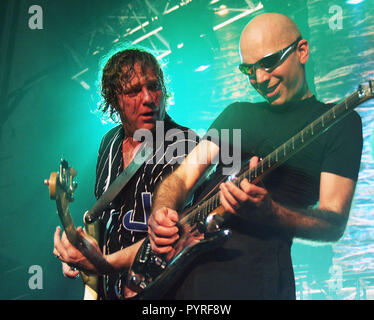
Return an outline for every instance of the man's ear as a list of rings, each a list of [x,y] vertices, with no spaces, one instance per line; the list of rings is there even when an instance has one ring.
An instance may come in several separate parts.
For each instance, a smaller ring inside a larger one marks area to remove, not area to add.
[[[297,48],[297,53],[301,64],[305,65],[309,57],[309,45],[308,41],[303,39],[303,40],[300,41]]]

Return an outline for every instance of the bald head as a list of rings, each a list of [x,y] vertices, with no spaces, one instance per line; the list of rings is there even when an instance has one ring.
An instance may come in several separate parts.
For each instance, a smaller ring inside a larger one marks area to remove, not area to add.
[[[249,22],[242,32],[240,40],[240,49],[243,60],[248,63],[253,63],[267,54],[277,51],[283,48],[296,40],[301,34],[297,26],[291,19],[284,15],[277,13],[266,13],[257,16]]]
[[[256,17],[246,26],[241,35],[240,44],[241,58],[244,65],[249,66],[252,73],[249,78],[251,84],[271,105],[283,105],[293,101],[304,99],[312,95],[308,88],[305,73],[305,65],[309,56],[309,43],[305,40],[297,40],[301,35],[300,31],[294,22],[286,16],[276,13],[266,13]],[[287,54],[281,56],[274,53],[285,49]],[[263,61],[274,61],[276,60],[266,68]],[[275,54],[273,58],[269,58],[271,54]],[[263,60],[265,56],[268,60]]]

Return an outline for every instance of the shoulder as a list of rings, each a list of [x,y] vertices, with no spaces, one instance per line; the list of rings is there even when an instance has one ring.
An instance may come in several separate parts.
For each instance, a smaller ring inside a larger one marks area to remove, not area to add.
[[[164,121],[166,130],[173,129],[178,129],[182,131],[186,131],[191,130],[191,129],[185,126],[183,126],[177,123],[167,114],[166,113],[165,119]]]
[[[326,142],[330,149],[335,150],[338,148],[345,149],[343,150],[349,149],[348,153],[352,153],[356,149],[357,154],[361,154],[363,143],[362,124],[362,120],[360,116],[357,111],[353,110],[344,116],[328,130],[325,136],[327,138]],[[324,103],[317,100],[321,107],[324,112],[329,110],[334,107],[337,103]]]
[[[264,103],[253,103],[245,101],[236,101],[226,106],[221,113],[222,114],[230,112],[238,112],[243,110],[244,109],[253,108],[257,108],[263,104]]]
[[[166,139],[167,139],[169,135],[175,136],[177,132],[182,134],[183,135],[185,139],[190,140],[192,140],[191,139],[195,141],[199,140],[199,137],[195,131],[188,127],[181,125],[177,123],[168,115],[166,115],[165,120],[165,128],[166,136],[165,134]]]
[[[122,125],[117,125],[106,132],[101,141],[98,153],[99,153],[99,157],[104,156],[110,152],[111,147],[109,147],[120,142],[121,142],[124,134]]]
[[[339,121],[338,122],[333,128],[335,127],[335,129],[340,130],[347,130],[346,134],[347,133],[354,132],[361,132],[362,130],[362,121],[361,117],[358,113],[358,112],[354,110],[350,112]],[[318,101],[324,108],[326,112],[336,105],[335,103],[324,103],[320,101]]]
[[[264,107],[263,109],[264,103],[259,103],[241,102],[237,101],[237,102],[232,103],[225,107],[215,120],[211,123],[210,129],[228,128],[233,127],[247,120],[249,115],[253,115],[266,109]]]
[[[118,137],[122,136],[123,132],[122,133],[123,129],[122,125],[117,125],[106,132],[101,141],[101,146],[107,145],[111,141],[117,137]]]
[[[356,111],[352,111],[348,116],[347,119],[349,122],[357,127],[362,127],[362,121],[361,117]]]
[[[362,120],[360,116],[356,111],[352,111],[345,117],[340,121],[339,121],[335,127],[336,131],[336,135],[339,135],[345,137],[344,140],[348,142],[354,143],[358,145],[362,145],[363,143],[362,126]]]
[[[102,139],[103,140],[108,140],[115,136],[116,135],[117,135],[122,132],[123,126],[120,124],[112,128],[108,131],[105,134]]]
[[[342,119],[341,124],[342,126],[350,132],[356,132],[356,134],[361,135],[362,135],[362,120],[360,116],[356,111],[351,111],[346,117]]]
[[[224,109],[221,113],[218,118],[219,118],[223,116],[232,114],[233,115],[241,115],[243,111],[244,112],[250,111],[253,112],[266,110],[267,109],[263,107],[267,105],[267,103],[265,102],[259,102],[255,103],[243,101],[237,101],[235,102],[230,104],[226,107]]]

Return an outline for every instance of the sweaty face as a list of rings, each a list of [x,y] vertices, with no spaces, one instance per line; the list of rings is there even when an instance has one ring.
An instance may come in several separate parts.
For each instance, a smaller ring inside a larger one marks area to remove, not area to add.
[[[305,86],[304,68],[300,60],[300,55],[299,50],[301,45],[300,41],[295,50],[284,60],[282,64],[277,67],[273,70],[268,72],[261,68],[257,68],[254,79],[249,80],[252,86],[273,106],[282,105],[297,99],[302,99],[304,94]],[[242,47],[242,62],[250,64],[255,63],[267,55],[278,51],[290,45],[296,39],[292,39],[289,43],[270,44],[263,41],[256,46],[250,47],[252,46],[246,46]]]
[[[164,93],[160,81],[154,72],[152,68],[148,68],[143,75],[140,65],[136,63],[134,66],[134,71],[132,76],[130,82],[124,84],[122,92],[118,94],[118,103],[117,110],[119,113],[127,136],[132,136],[136,130],[143,129],[154,130],[156,123],[156,121],[163,120],[165,115],[165,104]],[[127,67],[125,65],[124,70],[125,71]]]

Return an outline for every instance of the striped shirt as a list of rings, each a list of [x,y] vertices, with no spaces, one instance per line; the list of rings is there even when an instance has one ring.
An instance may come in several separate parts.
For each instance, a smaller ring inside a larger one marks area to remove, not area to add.
[[[152,143],[153,155],[146,160],[111,204],[107,210],[103,212],[100,220],[105,231],[100,241],[104,254],[110,254],[127,247],[147,236],[147,226],[152,204],[152,196],[157,185],[179,165],[185,157],[198,143],[198,137],[192,130],[181,126],[172,121],[167,115],[165,121],[156,123],[163,126],[156,128],[153,136]],[[122,125],[118,125],[106,133],[102,140],[99,152],[96,171],[95,195],[98,199],[123,170],[123,159],[122,144],[125,138],[125,134]],[[115,299],[122,290],[126,274],[104,278],[105,298]]]

